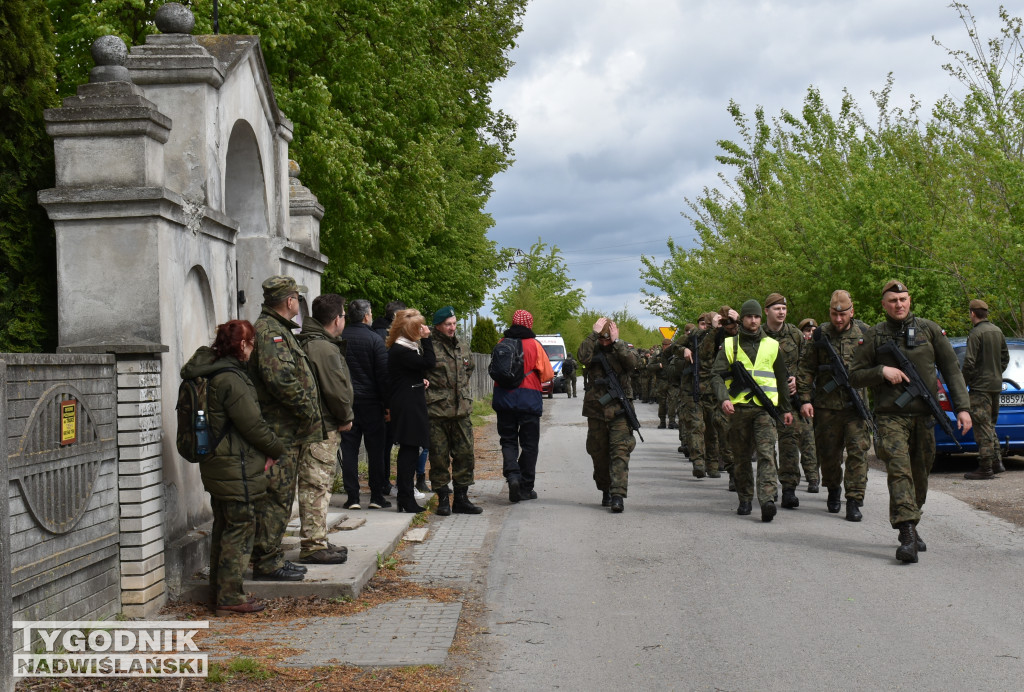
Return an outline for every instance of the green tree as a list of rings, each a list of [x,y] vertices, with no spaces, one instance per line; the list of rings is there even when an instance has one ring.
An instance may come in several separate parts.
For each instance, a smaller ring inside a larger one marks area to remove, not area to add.
[[[435,2],[430,0],[276,0],[257,3],[220,3],[220,33],[258,35],[279,105],[296,126],[290,153],[302,167],[302,179],[325,207],[320,248],[330,258],[323,289],[366,298],[378,305],[399,297],[411,305],[451,304],[462,314],[481,307],[487,290],[496,283],[502,255],[487,234],[494,220],[484,212],[493,176],[510,165],[516,123],[491,105],[491,85],[507,73],[526,0],[486,0],[470,3]],[[151,20],[160,3],[153,0],[48,0],[56,23],[61,89],[70,89],[85,78],[89,65],[88,48],[94,38],[112,32],[134,46],[155,30]],[[197,33],[212,31],[212,0],[192,1]]]
[[[578,314],[583,307],[584,291],[576,287],[568,274],[568,268],[557,245],[548,245],[539,239],[516,264],[508,284],[494,299],[493,312],[504,325],[510,325],[514,312],[519,309],[527,310],[533,315],[534,321],[533,331],[538,334],[554,332],[568,319]]]
[[[501,336],[497,329],[493,320],[488,317],[479,317],[473,329],[470,350],[475,353],[490,354],[496,344],[500,340]]]
[[[52,30],[43,0],[5,0],[0,7],[0,171],[0,293],[0,351],[35,351],[52,349],[56,342],[56,318],[55,251],[53,227],[44,211],[36,201],[36,191],[53,186],[53,146],[45,132],[43,110],[56,105]]]

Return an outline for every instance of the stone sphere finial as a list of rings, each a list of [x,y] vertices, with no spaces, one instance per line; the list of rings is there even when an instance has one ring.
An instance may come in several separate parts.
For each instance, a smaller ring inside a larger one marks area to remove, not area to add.
[[[195,24],[195,18],[191,11],[181,3],[171,2],[165,4],[158,9],[155,15],[155,24],[160,31],[165,34],[191,34]]]
[[[298,164],[295,160],[288,160],[288,173],[289,177],[294,179],[299,177],[300,172],[300,168]]]
[[[128,50],[126,45],[122,39],[113,35],[106,35],[96,39],[91,46],[91,53],[96,66],[106,67],[109,66],[123,66],[127,60]]]

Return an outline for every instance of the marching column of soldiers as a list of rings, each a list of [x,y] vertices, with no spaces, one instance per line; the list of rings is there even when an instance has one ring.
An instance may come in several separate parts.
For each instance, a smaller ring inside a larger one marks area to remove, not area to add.
[[[696,479],[729,477],[729,490],[737,493],[739,516],[749,515],[756,495],[763,523],[777,517],[776,504],[791,511],[800,507],[797,492],[802,475],[810,494],[825,486],[827,513],[840,513],[845,498],[845,520],[862,521],[871,445],[887,470],[890,524],[898,533],[897,561],[914,564],[927,547],[918,527],[927,497],[928,477],[935,457],[935,424],[962,437],[972,429],[972,416],[978,421],[979,469],[965,475],[968,480],[989,480],[1002,470],[998,444],[992,431],[998,414],[998,390],[1008,358],[1003,333],[988,320],[988,305],[977,299],[970,302],[971,331],[963,374],[945,332],[935,323],[912,313],[909,288],[897,279],[883,285],[879,299],[886,319],[870,327],[854,317],[854,302],[848,290],[834,290],[828,305],[829,322],[820,325],[810,317],[795,325],[786,321],[789,301],[780,293],[769,294],[762,307],[754,298],[744,302],[739,312],[727,305],[703,315],[657,347],[637,353],[633,385],[638,401],[658,404],[658,429],[678,429],[679,453],[687,455]],[[956,419],[952,424],[939,406],[936,372],[942,375]],[[965,372],[972,387],[968,397]]]

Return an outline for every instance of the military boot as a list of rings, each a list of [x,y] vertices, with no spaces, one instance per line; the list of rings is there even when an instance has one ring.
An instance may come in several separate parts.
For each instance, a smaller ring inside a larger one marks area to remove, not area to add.
[[[482,508],[473,504],[468,497],[468,488],[456,486],[454,493],[454,500],[451,507],[452,513],[461,514],[480,514],[484,511]]]
[[[601,503],[603,507],[610,507],[611,498],[610,494],[608,490],[603,490],[602,493],[602,503]]]
[[[695,464],[692,469],[692,473],[694,477],[699,478],[697,479],[703,478],[707,475],[704,468],[700,467]]]
[[[789,509],[794,509],[799,507],[799,499],[798,499],[794,488],[784,488],[782,494],[781,507]]]
[[[992,470],[993,474],[1003,473],[1006,471],[1005,467],[1002,462],[1001,458],[997,458],[993,463],[993,466]]]
[[[436,514],[440,516],[451,516],[452,510],[450,503],[450,491],[447,485],[446,485],[436,490],[438,500]]]
[[[737,515],[743,516],[750,515],[752,510],[752,501],[740,501],[737,510]]]
[[[736,486],[734,478],[730,472],[729,476],[729,480],[728,489],[731,493],[736,491]]]
[[[901,561],[907,563],[916,563],[918,559],[917,537],[915,527],[910,521],[901,523],[898,527],[900,545],[896,552],[896,558]]]
[[[663,419],[659,421],[658,429],[664,429],[666,428],[666,424],[664,420]]]
[[[986,480],[994,478],[994,474],[992,469],[986,469],[979,467],[978,469],[964,474],[964,478],[968,480]]]
[[[859,509],[860,503],[854,499],[847,499],[846,510],[846,521],[857,522],[862,521],[862,514]]]
[[[915,533],[917,549],[918,552],[926,552],[927,546],[925,542],[921,536],[917,528],[915,526]]]
[[[839,486],[835,488],[828,488],[828,495],[826,503],[826,506],[829,513],[839,513],[841,506],[841,494],[842,490]]]
[[[819,481],[815,480],[809,480],[808,483],[807,492],[810,493],[815,493],[813,494],[819,493],[820,489]]]
[[[762,522],[771,522],[777,513],[777,509],[775,503],[772,501],[768,501],[761,504],[761,518]]]
[[[620,513],[624,511],[624,504],[622,495],[611,495],[610,506],[611,512],[616,513]]]

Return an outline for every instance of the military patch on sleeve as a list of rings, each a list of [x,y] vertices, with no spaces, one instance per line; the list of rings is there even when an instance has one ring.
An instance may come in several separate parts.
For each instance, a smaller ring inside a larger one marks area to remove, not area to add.
[[[272,339],[273,343],[280,343],[284,341],[284,338],[281,336],[274,336]]]
[[[941,332],[943,336],[946,336],[947,334],[945,329],[941,329]]]
[[[861,337],[858,341],[858,345],[862,345],[864,343],[864,339],[862,338]]]

